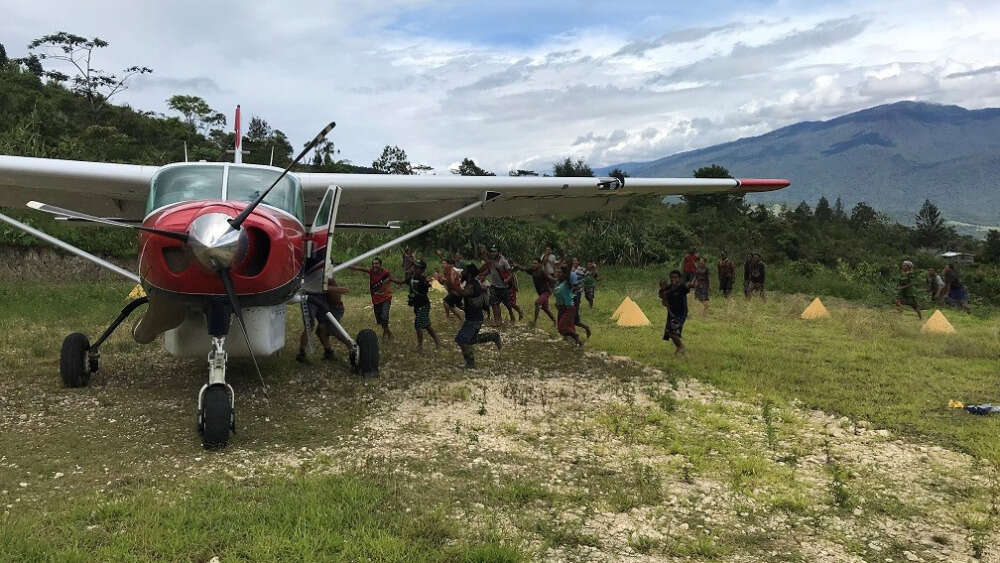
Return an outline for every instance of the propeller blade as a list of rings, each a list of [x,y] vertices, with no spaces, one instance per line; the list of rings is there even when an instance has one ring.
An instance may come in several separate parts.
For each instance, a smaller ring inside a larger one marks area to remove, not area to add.
[[[264,381],[258,364],[252,349],[243,315],[234,288],[229,269],[224,269],[219,271],[226,293],[233,311],[237,318],[243,333],[245,342],[262,386],[265,397],[267,397],[267,387]]]
[[[55,206],[34,201],[30,201],[26,204],[29,208],[72,219],[97,223],[107,225],[132,229],[148,232],[184,242],[188,241],[188,235],[185,233],[174,232],[121,222],[110,219],[98,217],[83,213],[62,208]]]
[[[255,208],[260,205],[269,193],[294,166],[300,162],[302,158],[328,135],[337,124],[331,121],[296,157],[282,172],[274,181],[270,186],[239,214],[228,222],[235,230],[239,230],[242,224]]]

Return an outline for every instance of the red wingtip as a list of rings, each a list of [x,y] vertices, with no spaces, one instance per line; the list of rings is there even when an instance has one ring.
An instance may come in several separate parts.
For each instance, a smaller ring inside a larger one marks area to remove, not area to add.
[[[740,190],[744,192],[763,192],[777,190],[790,186],[790,181],[783,179],[766,179],[742,178],[738,179]]]

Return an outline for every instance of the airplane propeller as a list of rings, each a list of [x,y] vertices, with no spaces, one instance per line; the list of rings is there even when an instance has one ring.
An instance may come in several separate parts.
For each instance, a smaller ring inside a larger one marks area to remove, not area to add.
[[[239,230],[243,223],[256,207],[260,205],[269,193],[294,166],[300,162],[303,157],[325,138],[336,125],[336,122],[331,122],[312,140],[305,147],[274,181],[274,182],[237,216],[228,221],[234,230]]]
[[[233,284],[229,268],[224,268],[218,271],[220,277],[222,281],[231,307],[241,327],[247,348],[262,386],[265,398],[267,395],[267,387],[252,349],[244,317]]]
[[[121,222],[110,219],[95,216],[35,201],[30,201],[26,205],[31,208],[37,210],[60,216],[112,226],[127,228],[156,234],[184,242],[188,242],[188,235],[184,233],[159,229],[126,223]]]

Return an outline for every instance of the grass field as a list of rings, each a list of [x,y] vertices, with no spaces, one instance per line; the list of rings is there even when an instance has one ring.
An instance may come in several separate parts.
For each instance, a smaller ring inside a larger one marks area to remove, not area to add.
[[[583,354],[556,339],[547,325],[503,329],[508,342],[501,356],[488,347],[479,350],[481,369],[466,373],[451,339],[456,328],[433,313],[446,347],[416,354],[404,295],[392,309],[397,342],[385,348],[382,378],[364,381],[348,376],[343,361],[301,367],[292,360],[299,316],[289,313],[289,343],[282,355],[262,361],[269,389],[266,397],[248,363],[233,363],[229,377],[237,392],[238,431],[226,452],[203,452],[194,429],[194,397],[206,374],[202,361],[174,361],[158,347],[138,347],[122,331],[104,347],[101,373],[89,389],[63,390],[57,376],[58,344],[70,330],[96,334],[123,304],[129,285],[115,282],[1,282],[0,287],[0,358],[7,368],[0,378],[0,560],[299,560],[454,561],[715,559],[720,560],[996,560],[998,421],[946,408],[949,398],[970,402],[1000,400],[1000,351],[995,316],[948,313],[959,334],[943,337],[921,335],[915,317],[830,299],[831,320],[807,323],[796,318],[812,296],[780,295],[765,303],[713,298],[708,316],[695,304],[685,333],[690,353],[678,359],[661,339],[664,312],[655,298],[655,273],[613,271],[598,290],[598,308],[583,315],[598,330]],[[615,328],[607,318],[626,293],[638,301],[654,325],[635,329]],[[350,296],[347,323],[354,331],[373,324],[363,295]],[[343,278],[359,293],[361,275]]]

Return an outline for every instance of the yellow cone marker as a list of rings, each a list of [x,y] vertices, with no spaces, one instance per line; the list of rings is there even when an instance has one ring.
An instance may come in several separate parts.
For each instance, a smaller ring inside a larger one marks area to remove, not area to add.
[[[615,310],[611,316],[611,320],[618,320],[626,306],[630,303],[634,305],[634,302],[627,295],[623,300],[619,307]]]
[[[128,295],[128,299],[136,299],[147,296],[144,290],[140,284],[137,284],[131,291]]]
[[[447,290],[438,280],[434,279],[431,282],[431,286],[432,290],[439,292],[446,292]]]
[[[823,318],[829,318],[830,314],[827,309],[817,296],[811,303],[801,314],[801,318],[809,320]]]
[[[939,310],[936,310],[924,324],[921,329],[921,333],[928,333],[951,334],[956,332],[953,326]]]
[[[636,303],[627,297],[627,301],[622,303],[621,311],[617,318],[617,325],[627,327],[647,326],[651,324],[649,320]]]
[[[949,400],[949,408],[964,408],[964,404],[961,402],[953,400]]]

